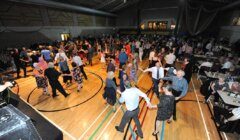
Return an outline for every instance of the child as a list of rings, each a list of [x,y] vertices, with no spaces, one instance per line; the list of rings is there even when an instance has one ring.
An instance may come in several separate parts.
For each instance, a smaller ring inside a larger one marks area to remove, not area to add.
[[[100,54],[100,61],[102,65],[102,68],[105,68],[106,64],[105,54],[103,50],[102,50]]]

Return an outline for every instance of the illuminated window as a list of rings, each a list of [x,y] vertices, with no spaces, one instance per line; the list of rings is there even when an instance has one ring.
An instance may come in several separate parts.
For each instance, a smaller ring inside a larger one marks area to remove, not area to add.
[[[153,22],[153,29],[157,30],[155,29],[157,29],[157,25],[156,22]]]
[[[145,24],[144,23],[140,25],[140,27],[143,31],[145,28]]]
[[[171,30],[175,29],[176,25],[171,25],[170,28]]]
[[[159,29],[163,30],[167,29],[167,23],[169,22],[165,21],[160,21],[158,27]]]
[[[70,38],[70,34],[68,33],[64,33],[60,35],[62,36],[61,37],[62,41],[65,41],[69,39]]]
[[[148,22],[148,28],[151,29],[153,28],[153,23],[152,22]]]

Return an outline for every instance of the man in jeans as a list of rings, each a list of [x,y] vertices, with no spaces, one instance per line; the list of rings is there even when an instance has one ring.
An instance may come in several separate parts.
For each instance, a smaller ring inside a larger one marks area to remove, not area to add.
[[[151,106],[150,100],[149,99],[146,94],[141,91],[137,88],[136,87],[132,87],[129,81],[125,82],[125,84],[126,89],[125,90],[125,91],[121,93],[121,98],[120,96],[119,102],[121,103],[125,102],[127,110],[124,114],[121,120],[121,122],[119,126],[115,126],[116,130],[123,133],[126,125],[130,120],[132,117],[137,127],[137,131],[135,131],[138,136],[142,138],[143,138],[143,133],[141,127],[141,125],[138,118],[139,110],[139,97],[143,97],[146,102],[147,102],[147,106]]]

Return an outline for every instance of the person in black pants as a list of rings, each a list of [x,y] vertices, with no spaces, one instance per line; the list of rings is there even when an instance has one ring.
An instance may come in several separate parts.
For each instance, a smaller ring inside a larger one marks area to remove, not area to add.
[[[14,49],[14,52],[12,52],[12,55],[14,62],[15,65],[17,70],[17,78],[20,78],[20,68],[22,68],[24,72],[24,77],[26,77],[26,68],[25,63],[22,62],[20,58],[20,54],[18,50],[19,49]]]
[[[63,88],[59,81],[58,80],[58,79],[61,74],[61,73],[58,72],[54,67],[54,63],[50,62],[49,61],[48,68],[45,70],[44,75],[48,78],[49,82],[50,86],[51,84],[52,90],[52,96],[53,98],[59,95],[56,94],[56,90],[57,90],[66,97],[69,96]]]
[[[138,116],[139,112],[139,97],[143,97],[146,102],[147,102],[147,106],[150,107],[152,106],[150,102],[150,100],[147,96],[147,95],[137,88],[134,87],[134,85],[132,86],[129,81],[126,81],[125,84],[125,91],[121,93],[121,97],[119,98],[119,102],[121,103],[125,102],[126,107],[127,109],[124,114],[119,125],[120,126],[115,126],[115,129],[118,131],[123,133],[126,125],[130,120],[131,119],[133,119],[137,127],[137,130],[134,132],[141,138],[143,138],[143,133],[141,128],[141,124],[140,124]]]
[[[187,81],[184,77],[185,73],[183,70],[179,70],[176,72],[176,76],[166,77],[162,78],[162,80],[172,81],[171,88],[172,88],[172,92],[175,97],[174,107],[173,116],[173,120],[177,121],[176,120],[176,105],[179,101],[179,100],[185,96],[186,96],[188,89],[188,85]]]
[[[83,75],[86,80],[88,79],[86,74],[84,70],[84,66],[82,65],[79,66],[81,72],[82,72]]]

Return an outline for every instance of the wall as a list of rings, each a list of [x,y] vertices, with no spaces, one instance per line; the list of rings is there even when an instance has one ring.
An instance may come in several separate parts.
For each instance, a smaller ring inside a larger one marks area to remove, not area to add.
[[[45,7],[41,6],[35,6],[16,3],[6,2],[0,1],[0,36],[1,48],[6,47],[14,47],[19,44],[28,46],[33,43],[37,42],[41,42],[52,41],[61,39],[60,34],[63,33],[70,33],[72,37],[76,37],[80,35],[90,35],[109,34],[114,32],[113,28],[115,27],[115,19],[107,17],[100,16],[90,15],[68,11],[63,11],[55,9]]]
[[[146,23],[151,20],[167,20],[172,21],[170,20],[176,21],[177,17],[178,5],[178,1],[176,0],[166,0],[168,1],[162,0],[141,0],[143,1],[139,4],[140,12],[140,23]],[[119,11],[117,13],[118,16],[116,20],[116,26],[121,28],[124,27],[128,27],[137,28],[137,6],[135,5],[131,5],[133,6],[126,7],[126,8]]]
[[[236,10],[232,11],[228,11],[224,14],[222,15],[227,15],[220,19],[222,19],[224,18],[225,20],[221,22],[223,22],[220,27],[219,37],[224,37],[229,38],[229,39],[231,43],[237,41],[239,38],[240,40],[240,26],[234,26],[232,25],[233,21],[234,18],[239,17],[240,17],[240,12],[239,10]]]

